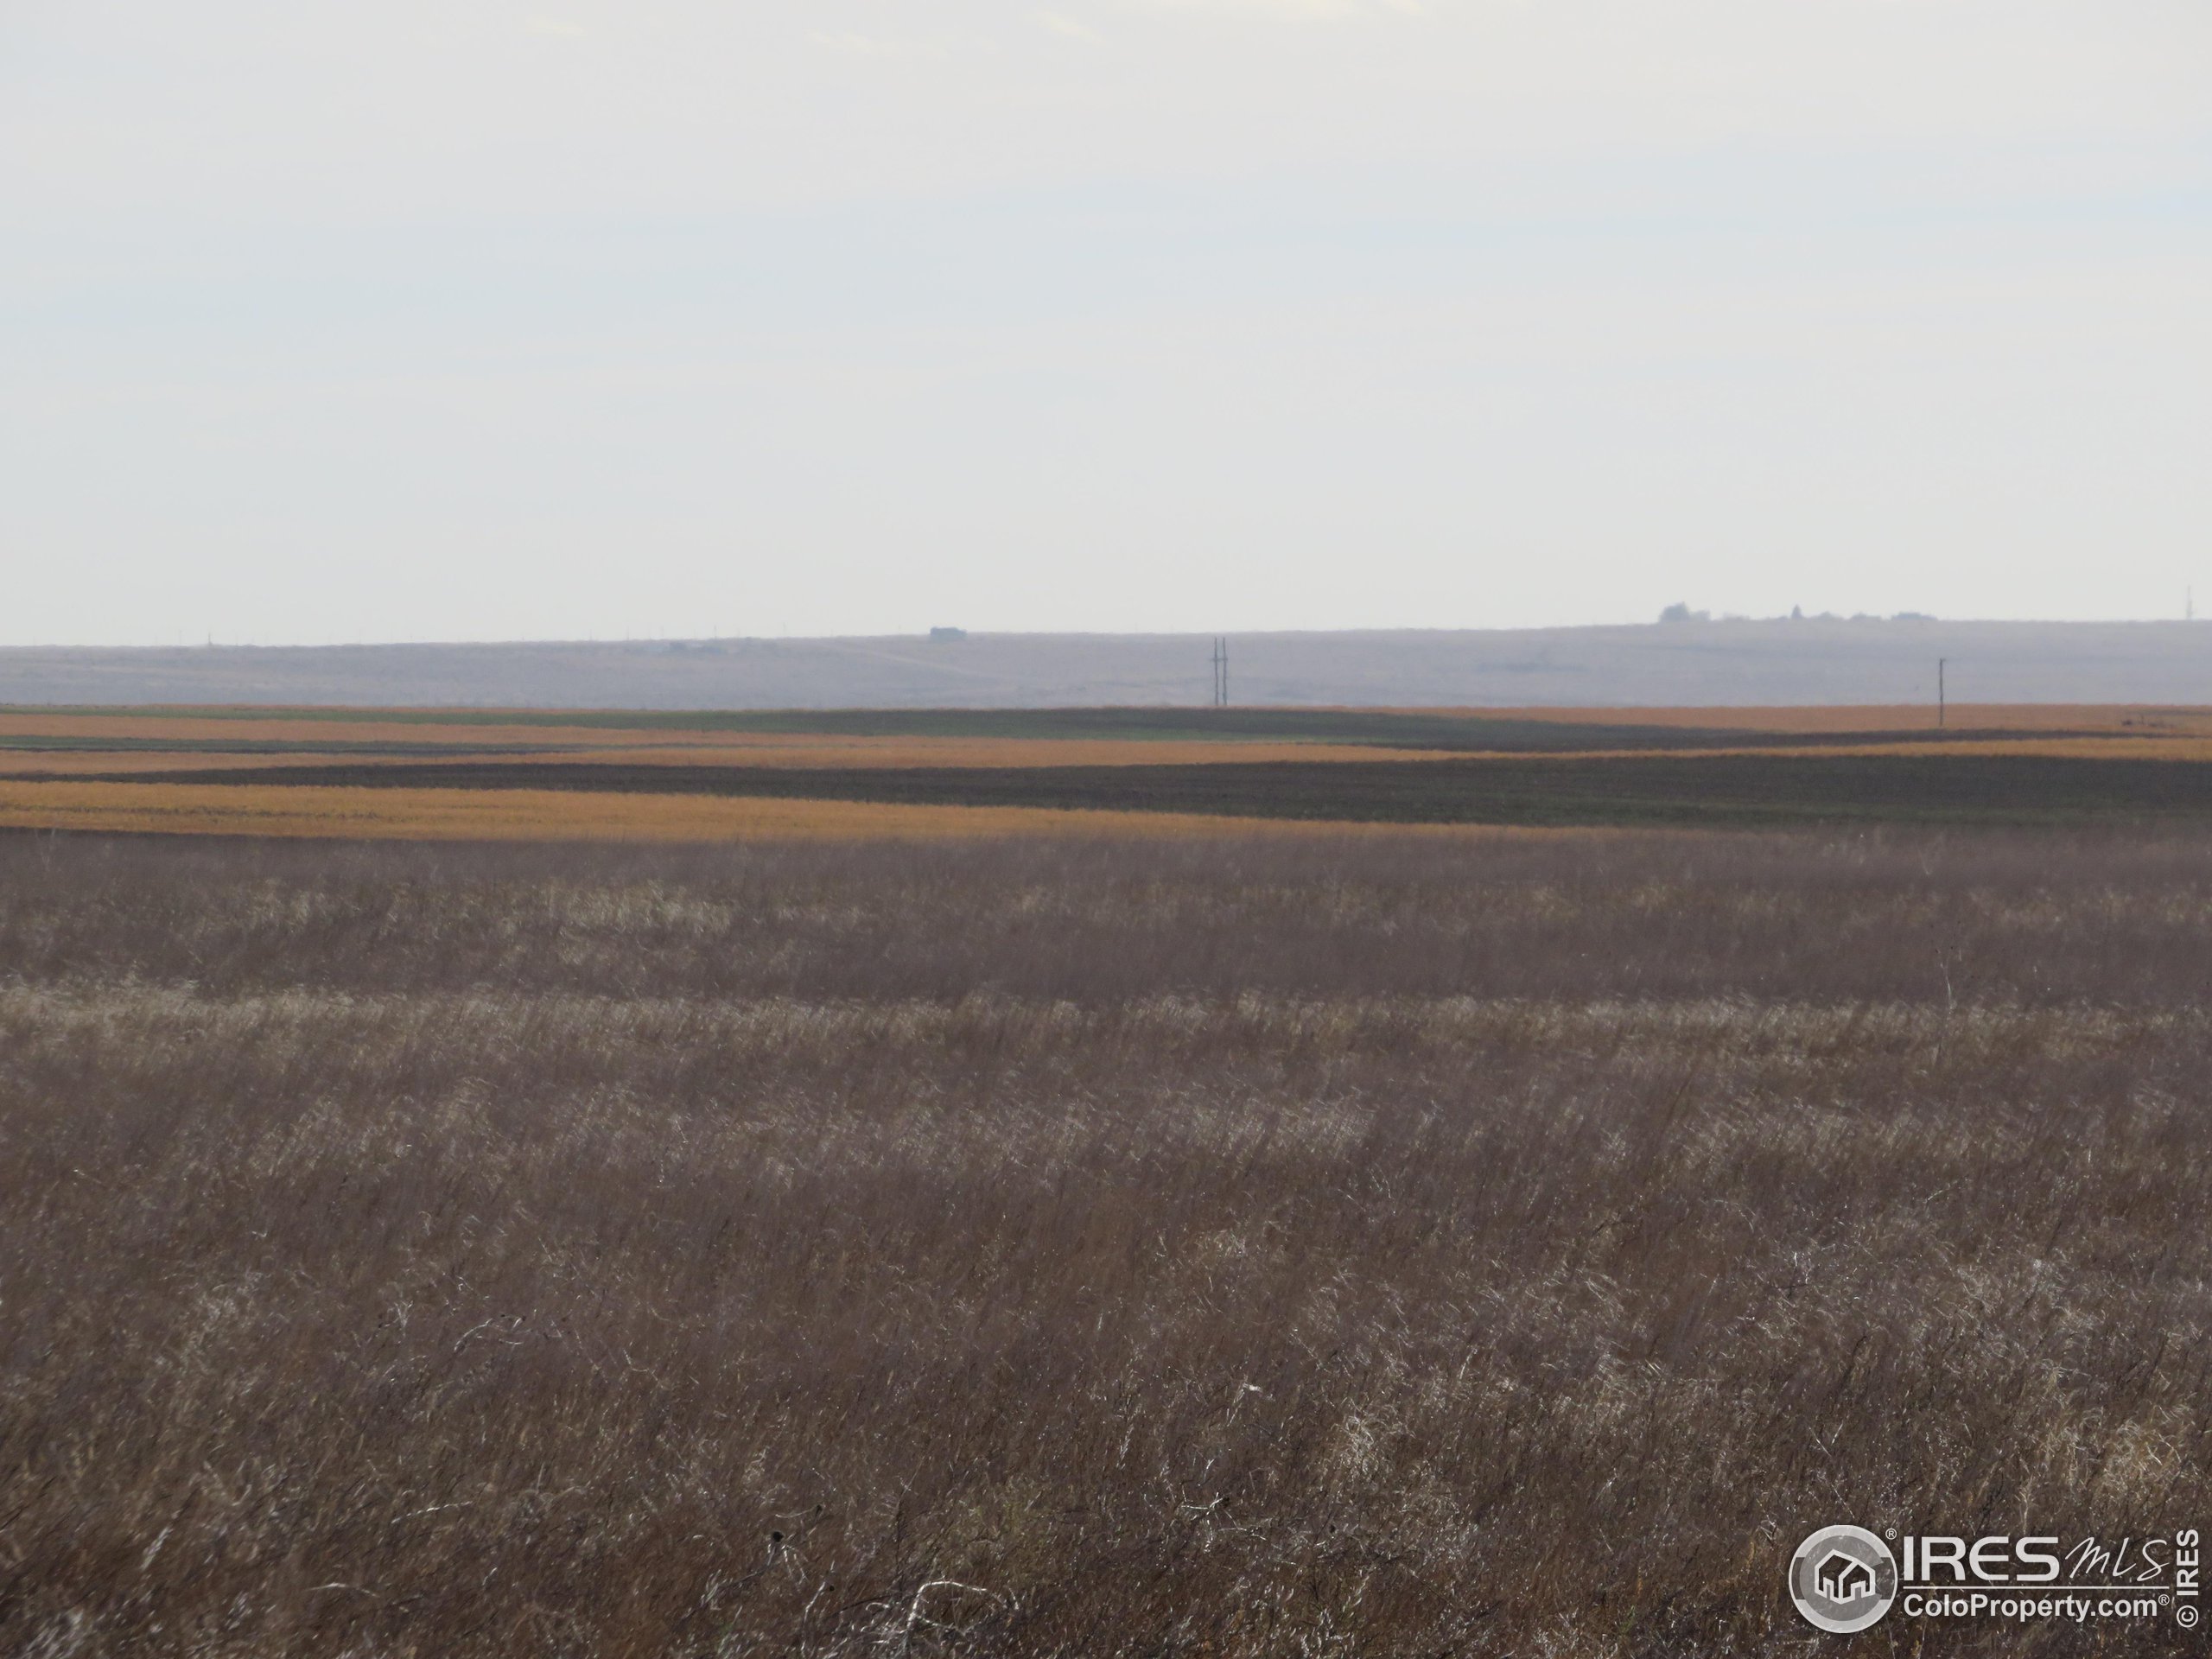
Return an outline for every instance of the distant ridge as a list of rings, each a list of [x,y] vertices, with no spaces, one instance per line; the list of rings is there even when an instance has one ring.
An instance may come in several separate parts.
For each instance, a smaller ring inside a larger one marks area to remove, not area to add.
[[[180,648],[0,648],[0,704],[296,704],[686,709],[1045,707],[1205,703],[1210,696],[1211,634],[977,634],[933,640],[924,635],[838,639]],[[1510,631],[1404,631],[1230,633],[1233,701],[1246,705],[1525,706],[1755,706],[1933,703],[1937,658],[1949,658],[1948,694],[1955,702],[2212,703],[2212,623],[2021,623],[1821,618]]]

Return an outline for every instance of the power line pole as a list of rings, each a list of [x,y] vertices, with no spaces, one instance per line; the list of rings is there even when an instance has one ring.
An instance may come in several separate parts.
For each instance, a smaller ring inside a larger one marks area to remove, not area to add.
[[[1227,707],[1229,702],[1229,661],[1226,637],[1216,636],[1213,640],[1213,648],[1211,660],[1212,671],[1212,704],[1217,707]]]
[[[1946,677],[1947,658],[1939,658],[1939,729],[1946,726],[1947,715]]]

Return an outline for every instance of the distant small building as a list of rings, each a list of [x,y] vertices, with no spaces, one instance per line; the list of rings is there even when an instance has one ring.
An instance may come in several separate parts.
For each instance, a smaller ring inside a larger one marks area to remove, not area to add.
[[[932,626],[929,632],[929,639],[934,643],[957,642],[963,640],[968,637],[965,629],[955,626]]]

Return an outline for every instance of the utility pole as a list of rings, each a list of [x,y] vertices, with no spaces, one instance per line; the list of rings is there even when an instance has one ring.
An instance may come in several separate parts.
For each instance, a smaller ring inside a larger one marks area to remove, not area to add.
[[[1217,707],[1227,707],[1229,702],[1229,661],[1226,637],[1216,636],[1213,640],[1213,650],[1211,660],[1212,671],[1212,704]]]
[[[1947,658],[1939,658],[1939,728],[1945,727],[1947,719],[1946,677]]]

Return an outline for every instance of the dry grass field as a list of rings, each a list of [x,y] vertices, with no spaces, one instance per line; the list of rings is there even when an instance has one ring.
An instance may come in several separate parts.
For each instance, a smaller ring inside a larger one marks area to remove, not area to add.
[[[753,1656],[2114,1654],[2196,1651],[2169,1621],[2098,1627],[1889,1620],[1848,1643],[1802,1624],[1783,1593],[1789,1552],[1815,1525],[2136,1536],[2212,1519],[2212,834],[1882,830],[1777,835],[1300,836],[542,847],[18,835],[0,842],[0,1651],[29,1654]]]

